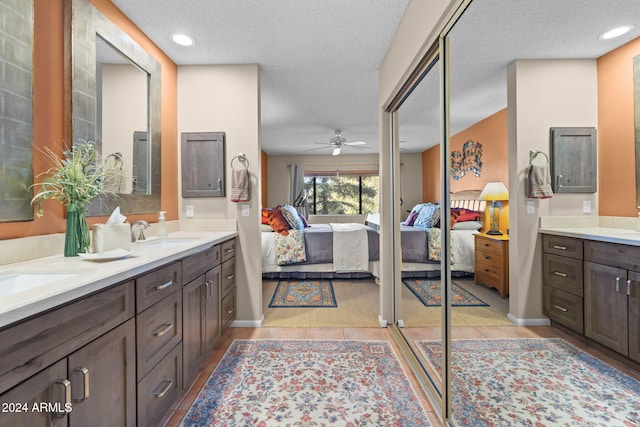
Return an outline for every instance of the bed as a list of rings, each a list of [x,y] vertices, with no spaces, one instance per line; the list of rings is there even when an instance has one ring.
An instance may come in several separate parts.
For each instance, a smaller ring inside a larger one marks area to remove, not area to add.
[[[264,278],[352,278],[379,277],[380,260],[378,223],[369,216],[364,224],[314,224],[288,230],[290,236],[284,236],[280,233],[271,231],[263,231],[261,236],[262,248],[262,272]],[[440,229],[436,227],[426,229],[411,225],[401,225],[402,269],[404,277],[437,277],[440,273],[439,248]],[[452,257],[452,272],[457,276],[473,274],[474,264],[474,236],[479,229],[454,229],[452,233],[453,244]],[[452,207],[474,211],[483,216],[484,203],[477,200],[478,191],[452,194]],[[288,207],[289,213],[294,208]],[[286,252],[284,259],[281,255]]]

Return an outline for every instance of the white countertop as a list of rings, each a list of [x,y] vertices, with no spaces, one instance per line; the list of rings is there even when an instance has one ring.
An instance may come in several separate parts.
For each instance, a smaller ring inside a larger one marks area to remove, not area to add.
[[[602,227],[595,226],[591,227],[547,227],[538,229],[540,233],[578,238],[599,241],[637,246],[640,246],[640,233],[630,229],[607,227]]]
[[[4,277],[16,274],[74,274],[72,276],[25,290],[10,293],[0,298],[0,327],[5,326],[95,292],[112,285],[130,279],[150,270],[201,251],[238,235],[237,231],[182,231],[169,234],[169,238],[190,239],[172,247],[146,246],[158,238],[150,238],[143,242],[132,244],[133,253],[129,257],[117,260],[96,262],[83,259],[79,257],[64,257],[63,254],[0,266],[0,280]]]

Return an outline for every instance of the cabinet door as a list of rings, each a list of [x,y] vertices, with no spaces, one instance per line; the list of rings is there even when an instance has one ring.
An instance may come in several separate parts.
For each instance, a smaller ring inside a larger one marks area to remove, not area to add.
[[[624,355],[628,355],[628,318],[627,297],[625,285],[627,272],[623,269],[598,264],[586,261],[584,267],[585,335],[606,346]]]
[[[135,321],[132,319],[68,356],[68,377],[72,384],[73,411],[69,415],[70,426],[124,426],[136,426],[136,406],[135,343]]]
[[[62,381],[67,381],[67,367],[65,358],[32,377],[0,396],[0,404],[14,406],[3,406],[0,412],[0,427],[51,427],[66,426],[68,422],[68,415],[63,413],[64,409],[66,396],[70,399],[66,392],[70,390],[70,383],[65,385]],[[59,414],[54,414],[49,411],[33,411],[34,405],[49,404],[61,410]]]
[[[220,325],[221,321],[220,311],[221,297],[221,266],[219,265],[207,272],[205,278],[208,284],[205,302],[205,314],[206,318],[205,339],[207,353],[212,350],[221,334],[221,329]]]
[[[628,272],[629,286],[628,298],[629,308],[629,358],[638,362],[640,362],[640,273],[632,271]]]
[[[205,297],[206,293],[205,280],[205,276],[203,275],[183,287],[183,364],[184,368],[183,377],[188,384],[206,356],[205,335]]]
[[[195,197],[225,197],[225,132],[182,132],[181,137],[182,185],[182,196],[186,198]]]

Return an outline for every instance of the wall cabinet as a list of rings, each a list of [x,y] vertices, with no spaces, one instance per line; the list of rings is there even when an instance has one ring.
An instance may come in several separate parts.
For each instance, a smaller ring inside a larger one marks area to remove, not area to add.
[[[232,239],[198,253],[139,275],[132,280],[111,286],[101,291],[0,330],[0,405],[14,404],[11,411],[0,411],[0,427],[33,426],[156,426],[183,390],[183,379],[191,379],[220,337],[223,322],[227,327],[235,317],[235,240]],[[32,410],[34,405],[48,405],[39,411]],[[27,411],[19,412],[19,402]],[[183,277],[190,279],[183,288]]]
[[[603,345],[636,362],[640,362],[640,318],[639,313],[640,297],[640,247],[550,235],[543,235],[543,273],[544,277],[545,313],[555,322],[571,329]]]

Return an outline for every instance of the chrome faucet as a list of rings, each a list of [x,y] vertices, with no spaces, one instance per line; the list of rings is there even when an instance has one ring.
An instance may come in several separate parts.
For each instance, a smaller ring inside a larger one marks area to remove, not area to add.
[[[134,233],[134,229],[136,225],[140,225],[141,227],[139,231],[139,235],[137,240],[144,240],[146,239],[144,235],[143,230],[148,228],[150,227],[149,223],[143,220],[137,220],[132,224],[131,229],[131,242],[136,242],[136,238]]]

